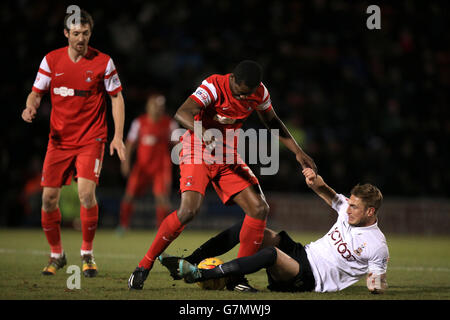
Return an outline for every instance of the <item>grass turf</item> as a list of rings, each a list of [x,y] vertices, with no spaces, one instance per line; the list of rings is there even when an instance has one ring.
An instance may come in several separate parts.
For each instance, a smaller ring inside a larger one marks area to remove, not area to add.
[[[59,270],[55,276],[42,276],[41,271],[47,262],[49,249],[43,232],[38,229],[1,229],[0,234],[0,300],[7,300],[188,300],[362,300],[450,300],[450,237],[440,236],[412,236],[386,235],[390,252],[388,275],[389,290],[384,295],[372,295],[367,291],[364,280],[340,292],[332,293],[274,293],[266,289],[267,281],[264,269],[248,276],[249,282],[261,291],[255,294],[247,294],[226,291],[211,291],[201,290],[198,286],[172,280],[166,269],[156,262],[142,291],[130,291],[127,287],[127,279],[147,250],[155,235],[155,231],[132,231],[119,238],[113,230],[99,230],[96,235],[94,246],[95,259],[100,272],[96,278],[85,278],[81,275],[81,289],[67,289],[67,279],[71,274],[66,273],[68,265],[81,265],[79,251],[81,243],[81,233],[74,230],[62,229],[62,242],[67,255],[68,264],[63,270]],[[187,255],[217,232],[211,231],[195,231],[187,229],[166,251],[172,254]],[[319,238],[321,234],[302,234],[289,232],[294,239],[305,244]],[[235,258],[238,247],[220,258],[226,261]]]

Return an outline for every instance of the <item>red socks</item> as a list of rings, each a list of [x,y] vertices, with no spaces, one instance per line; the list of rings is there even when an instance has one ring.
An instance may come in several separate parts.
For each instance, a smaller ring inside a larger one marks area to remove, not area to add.
[[[61,254],[62,252],[61,238],[60,234],[61,214],[59,208],[51,212],[46,212],[41,209],[41,224],[46,237],[51,249],[51,253]]]
[[[266,225],[266,220],[260,220],[246,215],[243,222],[240,233],[240,245],[238,253],[238,258],[242,257],[251,256],[257,252],[263,240],[264,236],[264,232]]]
[[[128,228],[130,223],[130,219],[133,212],[134,207],[132,202],[128,201],[122,201],[120,208],[120,225],[125,228]]]
[[[177,211],[174,211],[164,219],[159,228],[155,238],[149,249],[144,257],[140,262],[138,266],[147,269],[151,269],[156,258],[169,246],[172,241],[176,239],[183,230],[185,226],[181,224],[177,216]]]
[[[51,212],[46,212],[41,209],[41,224],[51,249],[51,253],[60,254],[62,253],[62,248],[60,232],[61,214],[59,208]],[[81,250],[88,251],[92,251],[93,241],[97,227],[98,219],[98,205],[96,205],[88,210],[81,205],[80,216],[81,220],[82,236],[83,241],[82,242]]]
[[[80,210],[81,225],[82,233],[82,237],[83,241],[82,242],[81,250],[86,251],[92,251],[93,241],[97,227],[98,221],[98,203],[93,208],[87,209],[81,205]]]

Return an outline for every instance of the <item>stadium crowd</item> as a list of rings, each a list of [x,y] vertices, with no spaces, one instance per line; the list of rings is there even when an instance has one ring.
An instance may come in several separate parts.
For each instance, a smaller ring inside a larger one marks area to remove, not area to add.
[[[126,110],[126,132],[133,117],[143,112],[145,101],[149,93],[156,90],[166,94],[168,111],[171,115],[206,76],[213,73],[228,73],[236,63],[243,59],[256,59],[264,68],[264,83],[270,92],[275,110],[295,134],[302,147],[315,161],[321,174],[338,190],[346,190],[361,180],[377,185],[386,196],[447,196],[450,189],[449,151],[450,131],[450,35],[448,31],[449,4],[438,1],[397,1],[390,3],[381,2],[381,30],[369,30],[366,25],[368,1],[349,2],[344,0],[284,1],[261,2],[254,0],[234,2],[226,0],[172,1],[130,1],[109,3],[107,7],[91,2],[79,5],[91,13],[95,23],[91,45],[113,56],[123,84]],[[25,99],[31,88],[41,59],[49,51],[66,45],[62,22],[68,3],[57,1],[18,1],[0,3],[0,22],[5,32],[0,56],[4,64],[0,89],[4,113],[0,130],[0,169],[5,188],[1,197],[0,225],[19,225],[21,212],[27,212],[25,196],[39,189],[40,172],[48,138],[48,121],[51,106],[47,95],[33,124],[26,124],[20,117]],[[266,192],[309,192],[302,178],[300,169],[287,150],[281,149],[279,173],[272,176],[260,176],[260,182]],[[107,187],[124,189],[125,183],[120,174],[120,162],[106,154],[100,184]],[[255,114],[246,126],[260,126]],[[178,189],[178,174],[175,174],[173,188]]]

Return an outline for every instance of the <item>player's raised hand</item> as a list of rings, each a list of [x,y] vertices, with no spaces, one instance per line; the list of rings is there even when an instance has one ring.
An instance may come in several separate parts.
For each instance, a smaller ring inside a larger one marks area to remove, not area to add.
[[[310,168],[306,168],[302,170],[302,172],[305,177],[306,184],[310,187],[312,187],[314,184],[317,177],[316,173]]]
[[[114,150],[116,150],[118,156],[121,161],[125,161],[126,157],[125,146],[122,140],[114,138],[111,143],[110,146],[110,153],[111,157],[114,153]]]
[[[302,172],[305,177],[306,184],[311,188],[317,188],[321,187],[325,185],[325,183],[320,175],[316,174],[316,173],[313,169],[309,168],[306,168],[302,170]]]
[[[33,123],[32,122],[35,117],[37,112],[36,108],[32,107],[27,107],[23,110],[22,115],[23,120],[29,123]]]
[[[300,152],[296,154],[296,160],[299,162],[303,169],[309,168],[313,169],[316,174],[317,172],[317,167],[313,159],[303,152]]]

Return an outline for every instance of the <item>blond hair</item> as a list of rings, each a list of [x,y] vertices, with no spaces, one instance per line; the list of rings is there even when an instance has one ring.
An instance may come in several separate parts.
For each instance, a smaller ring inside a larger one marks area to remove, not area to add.
[[[371,184],[365,183],[367,184],[359,184],[353,187],[351,191],[351,195],[355,195],[354,196],[359,198],[364,202],[367,207],[371,207],[375,208],[375,212],[377,212],[381,205],[383,198],[383,196],[380,190],[375,186]]]

